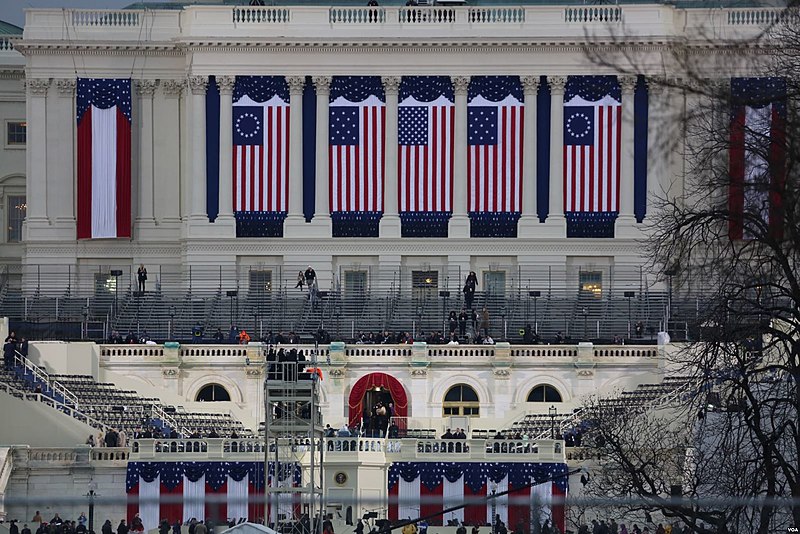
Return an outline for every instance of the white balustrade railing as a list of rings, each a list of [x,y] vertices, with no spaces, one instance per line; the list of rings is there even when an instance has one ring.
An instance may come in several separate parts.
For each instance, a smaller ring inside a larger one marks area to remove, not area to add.
[[[13,44],[11,40],[7,38],[0,38],[0,51],[10,51],[14,50]]]
[[[329,12],[330,14],[330,23],[334,25],[339,24],[383,24],[386,20],[386,12],[384,8],[376,7],[332,7]]]
[[[72,20],[72,25],[77,26],[108,27],[112,28],[137,26],[140,24],[142,12],[131,10],[86,10],[79,9],[75,10],[71,10]]]
[[[404,7],[399,10],[399,20],[401,24],[452,24],[456,22],[456,9],[451,7]]]
[[[484,23],[495,24],[520,24],[526,22],[525,9],[521,7],[501,7],[470,7],[469,10],[468,20],[473,24],[480,24]]]
[[[621,23],[623,19],[623,11],[621,7],[615,6],[579,6],[575,7],[568,7],[564,9],[564,22],[569,23]]]
[[[734,26],[768,26],[786,22],[790,22],[796,24],[800,23],[800,13],[793,11],[780,8],[734,8],[727,10],[727,24]]]
[[[234,7],[232,13],[234,24],[288,24],[291,20],[291,9],[283,7]]]
[[[383,453],[386,446],[386,440],[382,438],[354,437],[331,437],[325,439],[325,448],[328,453],[333,453],[372,452]]]
[[[130,449],[127,447],[95,447],[90,450],[90,460],[94,462],[128,462],[130,455]]]
[[[564,442],[559,440],[515,440],[473,439],[462,440],[446,439],[406,439],[388,439],[385,448],[386,454],[397,459],[451,458],[456,457],[463,460],[491,459],[495,460],[501,458],[508,460],[531,461],[550,461],[559,462],[564,461]]]

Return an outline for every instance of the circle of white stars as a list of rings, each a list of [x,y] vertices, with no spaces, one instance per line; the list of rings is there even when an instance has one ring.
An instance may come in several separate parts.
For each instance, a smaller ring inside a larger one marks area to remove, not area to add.
[[[568,118],[567,123],[567,130],[573,137],[578,138],[582,137],[588,134],[590,127],[590,123],[588,115],[586,113],[578,112]],[[573,121],[577,119],[582,119],[584,127],[582,132],[576,132],[572,127]]]
[[[237,118],[236,123],[236,127],[237,131],[242,137],[247,138],[251,138],[255,136],[259,131],[261,126],[259,121],[255,114],[246,112]],[[248,134],[243,132],[240,127],[241,121],[246,118],[250,118],[254,119],[256,125],[252,132]]]

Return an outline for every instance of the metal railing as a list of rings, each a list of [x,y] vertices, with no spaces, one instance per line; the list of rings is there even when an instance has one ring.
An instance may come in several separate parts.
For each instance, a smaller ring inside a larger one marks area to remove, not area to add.
[[[24,375],[29,375],[33,376],[35,380],[42,382],[47,389],[53,393],[62,397],[66,403],[68,400],[76,409],[78,406],[78,398],[57,380],[52,379],[46,371],[32,362],[18,351],[15,351],[14,361],[15,365],[21,367]]]

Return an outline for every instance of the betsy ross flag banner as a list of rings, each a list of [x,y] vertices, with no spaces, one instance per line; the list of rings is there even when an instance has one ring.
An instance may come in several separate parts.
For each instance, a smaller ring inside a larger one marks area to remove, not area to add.
[[[335,76],[332,81],[330,92],[329,125],[329,150],[330,206],[331,212],[383,212],[384,151],[385,141],[385,97],[380,77],[368,76]]]
[[[77,239],[104,238],[131,238],[131,79],[96,79],[78,78],[77,83],[77,191]]]
[[[567,464],[482,462],[397,462],[390,465],[388,481],[389,505],[389,519],[393,521],[433,515],[451,507],[465,504],[463,508],[427,520],[431,525],[440,526],[445,522],[454,519],[467,525],[483,525],[492,523],[492,508],[510,530],[516,530],[518,525],[529,526],[532,518],[537,516],[540,524],[547,520],[561,531],[565,531],[565,500],[568,488],[568,471]],[[491,493],[508,494],[496,497],[493,508]]]
[[[126,490],[128,500],[127,515],[129,523],[138,512],[146,530],[157,528],[161,519],[167,519],[171,525],[176,521],[184,522],[191,519],[220,521],[246,519],[254,522],[260,519],[275,519],[282,515],[290,519],[298,516],[299,494],[287,493],[276,494],[265,516],[264,511],[264,462],[129,462],[127,467]],[[275,464],[270,462],[267,483],[272,487],[295,487],[301,484],[301,467],[297,464],[279,464],[278,477],[274,476]]]
[[[784,186],[786,167],[785,119],[786,115],[786,81],[781,78],[733,78],[731,82],[731,98],[732,102],[729,163],[730,181],[729,207],[730,213],[729,234],[732,239],[749,239],[768,236],[777,237],[782,236],[783,220],[782,191]]]
[[[454,126],[455,109],[453,88],[449,77],[405,76],[400,84],[400,99],[398,113],[398,165],[400,212],[450,212],[452,201]]]
[[[468,158],[467,162],[468,184],[468,211],[482,213],[505,212],[521,212],[522,186],[524,99],[519,77],[513,76],[478,76],[472,78],[468,93]]]
[[[564,213],[619,212],[621,124],[621,90],[615,76],[569,76],[565,89],[564,104]]]
[[[237,76],[234,88],[232,120],[233,142],[233,199],[235,212],[286,212],[288,208],[289,138],[289,101],[288,88],[284,77],[250,76]]]

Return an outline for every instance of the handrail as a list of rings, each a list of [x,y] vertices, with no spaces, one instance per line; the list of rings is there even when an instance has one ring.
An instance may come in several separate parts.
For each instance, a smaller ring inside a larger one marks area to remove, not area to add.
[[[52,405],[53,408],[75,419],[83,422],[93,427],[101,430],[106,433],[111,427],[79,410],[76,406],[67,404],[43,393],[39,393],[18,389],[7,383],[0,383],[0,388],[9,394],[28,400],[32,398],[47,405]]]
[[[181,426],[170,416],[166,412],[159,404],[152,404],[152,413],[158,417],[161,421],[169,425],[173,429],[179,432],[183,435],[188,436],[190,433],[186,427]]]
[[[15,364],[22,366],[26,375],[28,370],[32,375],[45,383],[49,389],[55,393],[60,394],[65,400],[69,400],[76,408],[78,405],[78,397],[70,391],[58,381],[50,378],[49,374],[43,369],[32,362],[18,351],[15,350]]]

